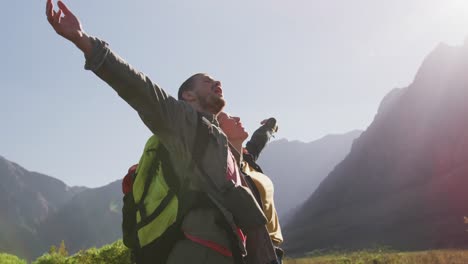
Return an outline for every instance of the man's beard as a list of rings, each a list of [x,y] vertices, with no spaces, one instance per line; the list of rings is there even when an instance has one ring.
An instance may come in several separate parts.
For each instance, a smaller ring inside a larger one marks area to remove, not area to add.
[[[222,111],[226,103],[224,99],[225,98],[219,97],[220,96],[213,94],[211,94],[206,97],[199,97],[199,103],[201,108],[205,111],[209,112],[213,114],[217,114]]]

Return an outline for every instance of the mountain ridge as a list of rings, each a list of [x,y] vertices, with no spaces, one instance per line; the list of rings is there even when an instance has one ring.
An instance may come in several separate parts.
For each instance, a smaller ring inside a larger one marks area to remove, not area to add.
[[[349,154],[324,180],[301,209],[304,214],[295,217],[285,231],[287,244],[286,248],[291,252],[299,254],[316,249],[331,249],[335,248],[356,249],[370,247],[375,244],[392,246],[397,249],[413,250],[459,246],[468,247],[467,240],[463,236],[463,214],[468,208],[462,204],[468,197],[461,187],[467,185],[468,181],[464,175],[468,173],[468,123],[465,117],[468,113],[468,108],[464,102],[468,91],[468,78],[466,72],[468,64],[468,46],[454,47],[439,45],[432,53],[427,56],[418,70],[415,79],[408,87],[390,91],[384,98],[372,123],[354,143]],[[307,237],[315,238],[300,244]]]

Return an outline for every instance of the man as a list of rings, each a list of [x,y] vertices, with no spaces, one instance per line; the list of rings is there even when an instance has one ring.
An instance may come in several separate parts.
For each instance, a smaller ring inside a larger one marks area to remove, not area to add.
[[[169,95],[146,76],[132,67],[110,49],[106,43],[85,33],[78,19],[62,1],[58,2],[59,11],[55,11],[51,0],[47,0],[46,11],[48,21],[58,34],[74,43],[84,53],[86,60],[85,68],[92,71],[100,78],[109,84],[130,106],[136,110],[147,127],[157,136],[167,149],[176,174],[189,190],[197,190],[206,194],[214,206],[210,208],[195,208],[185,213],[182,223],[182,230],[187,238],[176,244],[166,263],[186,263],[187,259],[192,263],[243,263],[242,256],[246,256],[244,232],[252,240],[261,241],[264,236],[266,220],[264,214],[250,191],[242,185],[242,181],[238,166],[228,145],[227,138],[217,125],[216,116],[222,109],[225,103],[220,82],[205,74],[196,74],[182,84],[179,95],[184,101],[179,101]],[[195,135],[201,119],[209,128],[210,137],[205,147],[206,151],[203,157],[194,157],[191,150],[196,146]],[[259,242],[254,252],[248,252],[257,256],[255,264],[276,263],[276,256],[271,245]]]

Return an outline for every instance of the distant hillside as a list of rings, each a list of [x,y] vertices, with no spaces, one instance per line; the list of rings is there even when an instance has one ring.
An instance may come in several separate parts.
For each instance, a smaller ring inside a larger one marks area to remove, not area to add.
[[[354,143],[350,153],[329,175],[320,185],[285,230],[286,242],[285,246],[288,252],[299,254],[316,249],[331,248],[353,249],[384,245],[406,250],[435,248],[468,247],[468,239],[462,217],[468,213],[468,103],[468,46],[458,47],[439,45],[425,60],[411,85],[406,88],[393,90],[384,99],[372,124]]]
[[[103,187],[90,189],[82,192],[76,195],[56,212],[48,217],[38,228],[38,237],[41,242],[41,246],[36,253],[38,256],[49,249],[50,245],[59,245],[62,240],[66,241],[66,245],[71,253],[92,247],[99,247],[121,238],[121,225],[122,213],[121,215],[122,202],[121,179]]]
[[[66,203],[76,194],[85,189],[83,188],[70,188],[59,180],[39,173],[28,171],[15,163],[11,162],[0,156],[0,250],[31,258],[31,253],[40,243],[37,239],[36,234],[38,226],[46,219]]]
[[[98,188],[70,187],[61,181],[39,173],[31,172],[12,162],[0,156],[0,252],[5,252],[17,255],[31,260],[47,251],[51,245],[59,245],[63,239],[70,253],[74,253],[81,249],[97,246],[101,246],[121,238],[121,212],[122,202],[121,181],[117,181],[106,186]]]
[[[342,161],[349,152],[353,141],[360,135],[362,131],[354,131],[339,135],[328,135],[318,140],[309,143],[305,143],[297,141],[289,141],[285,139],[274,141],[267,145],[260,157],[258,162],[262,167],[265,172],[272,180],[275,186],[275,202],[279,215],[282,224],[285,225],[297,207],[301,205],[315,190],[320,183],[337,164]]]

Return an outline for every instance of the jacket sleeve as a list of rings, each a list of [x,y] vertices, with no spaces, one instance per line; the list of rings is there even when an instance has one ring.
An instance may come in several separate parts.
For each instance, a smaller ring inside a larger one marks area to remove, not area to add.
[[[156,84],[151,81],[149,77],[135,69],[120,57],[108,48],[108,43],[93,37],[94,46],[91,56],[86,59],[85,69],[91,70],[100,78],[112,87],[118,94],[123,99],[133,108],[137,111],[145,125],[165,143],[166,147],[178,141],[184,140],[187,135],[187,126],[195,128],[197,112],[188,104],[177,100],[168,94]]]
[[[272,136],[277,130],[276,119],[271,117],[267,122],[256,130],[253,134],[250,140],[246,143],[246,148],[248,152],[252,157],[255,162],[264,148]]]

